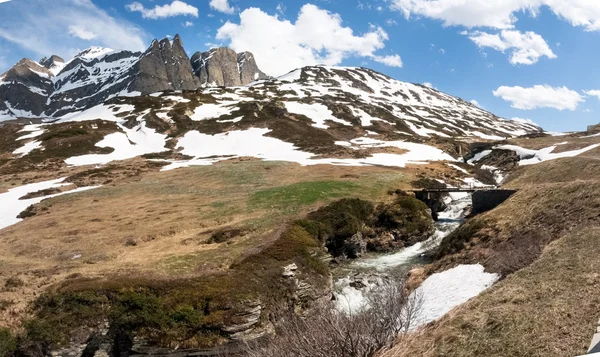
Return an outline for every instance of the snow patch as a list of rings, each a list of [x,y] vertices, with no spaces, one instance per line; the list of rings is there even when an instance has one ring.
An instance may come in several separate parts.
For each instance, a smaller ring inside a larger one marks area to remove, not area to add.
[[[166,151],[165,145],[166,135],[160,134],[154,130],[146,127],[144,122],[138,126],[132,129],[119,125],[124,133],[119,132],[106,135],[103,140],[96,144],[97,147],[110,147],[114,149],[113,153],[105,154],[95,154],[85,155],[68,158],[65,163],[69,165],[79,166],[88,165],[101,165],[113,161],[129,159],[146,154]]]
[[[419,315],[416,322],[415,327],[421,326],[438,319],[443,316],[454,308],[461,305],[482,292],[494,284],[500,277],[496,274],[486,273],[484,267],[478,263],[474,265],[461,265],[443,272],[434,274],[427,278],[414,293],[422,299],[423,304]]]
[[[64,178],[59,179],[30,184],[10,189],[7,192],[0,194],[0,230],[17,223],[21,221],[17,216],[29,206],[38,203],[47,198],[55,197],[60,195],[78,192],[93,189],[98,187],[87,187],[77,188],[77,189],[43,197],[38,197],[25,200],[18,200],[22,197],[29,193],[32,193],[47,189],[56,188],[68,185],[71,183],[62,183]]]

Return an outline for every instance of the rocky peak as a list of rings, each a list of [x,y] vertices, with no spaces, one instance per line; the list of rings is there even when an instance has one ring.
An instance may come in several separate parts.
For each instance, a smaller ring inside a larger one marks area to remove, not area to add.
[[[2,75],[4,81],[15,81],[26,85],[37,84],[41,81],[49,81],[49,79],[53,74],[48,69],[36,62],[27,58],[25,58],[20,61],[8,71]]]
[[[257,80],[266,79],[267,75],[260,70],[255,60],[254,55],[250,52],[240,52],[237,59],[238,65],[241,81],[243,84],[247,84]]]
[[[185,51],[180,36],[176,35],[172,42],[167,38],[160,40],[154,40],[150,48],[140,56],[140,60],[136,65],[137,75],[128,90],[137,91],[146,94],[167,90],[193,90],[198,88],[199,84],[198,78],[194,76],[190,60]]]
[[[39,64],[48,69],[50,69],[59,65],[64,65],[65,62],[64,59],[56,55],[53,55],[49,57],[50,58],[46,57],[42,58],[39,62]]]
[[[246,85],[257,79],[263,79],[267,76],[258,69],[253,55],[249,52],[245,52],[238,54],[230,48],[222,47],[203,52],[196,52],[192,57],[192,65],[195,75],[199,77],[201,84],[221,86],[237,86]]]
[[[43,66],[36,62],[30,59],[25,58],[20,61],[8,71],[1,76],[0,87],[0,112],[8,113],[16,117],[34,115],[39,115],[44,111],[48,95],[52,92],[53,86],[51,79],[53,73]]]

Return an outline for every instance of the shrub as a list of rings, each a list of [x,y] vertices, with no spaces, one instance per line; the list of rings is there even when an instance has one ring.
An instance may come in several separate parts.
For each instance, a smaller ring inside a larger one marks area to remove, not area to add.
[[[381,205],[378,208],[376,213],[378,225],[383,228],[393,230],[403,230],[407,235],[418,231],[424,231],[429,229],[433,223],[427,212],[428,208],[426,204],[413,197],[403,196],[397,199],[394,203]]]
[[[24,281],[20,278],[16,276],[15,276],[8,278],[5,283],[5,287],[10,289],[11,288],[16,288],[21,287],[24,285]]]
[[[369,309],[344,313],[327,306],[317,309],[306,316],[299,316],[293,311],[283,309],[276,313],[276,336],[262,344],[249,344],[246,353],[252,357],[294,357],[317,356],[340,357],[371,357],[383,348],[390,347],[402,334],[410,329],[416,318],[422,304],[421,299],[417,296],[408,294],[404,284],[404,280],[390,279],[374,292],[367,295]]]
[[[17,349],[17,345],[15,337],[12,335],[11,331],[5,328],[0,328],[0,357],[10,357],[14,355]]]
[[[374,208],[373,204],[368,201],[357,199],[342,199],[322,208],[308,215],[308,219],[316,223],[301,221],[302,225],[308,227],[311,234],[318,232],[316,238],[325,243],[331,254],[335,256],[343,255],[347,240],[355,234],[363,229],[363,226],[370,224]]]

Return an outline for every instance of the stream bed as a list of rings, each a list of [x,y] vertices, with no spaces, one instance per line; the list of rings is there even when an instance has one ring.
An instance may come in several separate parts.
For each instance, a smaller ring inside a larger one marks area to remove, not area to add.
[[[445,200],[448,209],[439,213],[435,234],[429,239],[391,254],[371,254],[350,263],[340,266],[334,273],[334,287],[336,308],[347,313],[357,312],[368,307],[365,293],[378,288],[386,278],[396,273],[408,272],[410,269],[427,264],[422,255],[427,251],[439,245],[445,237],[455,230],[464,222],[466,209],[472,204],[471,195],[467,193],[451,193]],[[423,325],[439,318],[455,307],[477,295],[495,283],[500,277],[496,274],[485,273],[484,267],[479,264],[472,265],[461,265],[443,272],[434,274],[427,278],[412,294],[418,294],[422,302],[419,314],[416,319],[415,327]]]

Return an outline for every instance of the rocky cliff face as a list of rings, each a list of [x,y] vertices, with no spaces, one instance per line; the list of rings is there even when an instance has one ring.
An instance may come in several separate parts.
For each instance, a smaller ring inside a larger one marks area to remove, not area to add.
[[[48,69],[37,63],[28,59],[23,59],[8,71],[0,76],[0,114],[3,112],[10,112],[22,116],[38,116],[42,114],[46,107],[46,99],[53,89],[53,84],[50,78],[53,74]]]
[[[193,71],[190,60],[185,51],[180,36],[176,35],[172,42],[165,38],[159,42],[155,40],[147,51],[140,56],[139,60],[135,65],[133,71],[137,73],[129,87],[129,91],[139,92],[142,94],[148,94],[169,89],[174,90],[192,90],[198,88],[200,83],[197,77],[193,75]]]
[[[114,51],[108,48],[92,47],[82,52],[66,63],[63,59],[55,55],[43,59],[38,63],[28,59],[24,59],[0,77],[0,118],[23,117],[60,117],[72,112],[86,109],[102,103],[116,96],[143,95],[166,90],[194,90],[200,86],[200,80],[194,75],[190,60],[185,51],[180,37],[176,35],[172,42],[167,39],[154,42],[144,53],[125,51]]]
[[[105,102],[113,97],[145,95],[168,90],[194,90],[205,84],[223,86],[241,86],[266,77],[258,68],[252,54],[248,52],[239,53],[227,48],[214,49],[204,53],[196,52],[191,61],[184,49],[181,37],[177,35],[172,39],[154,40],[149,48],[144,52],[116,51],[106,48],[92,47],[80,53],[66,63],[61,57],[54,55],[36,62],[25,58],[7,72],[0,76],[0,119],[44,117],[61,117],[67,114],[87,109]]]
[[[257,80],[266,79],[267,75],[260,70],[255,60],[254,55],[250,52],[246,52],[238,53],[237,60],[239,68],[241,81],[244,85],[252,82]]]
[[[202,85],[229,86],[237,86],[246,85],[258,79],[264,79],[268,76],[258,69],[253,55],[249,52],[245,52],[238,54],[234,51],[228,48],[223,47],[202,53],[196,52],[192,57],[192,65],[195,73],[198,77]]]

